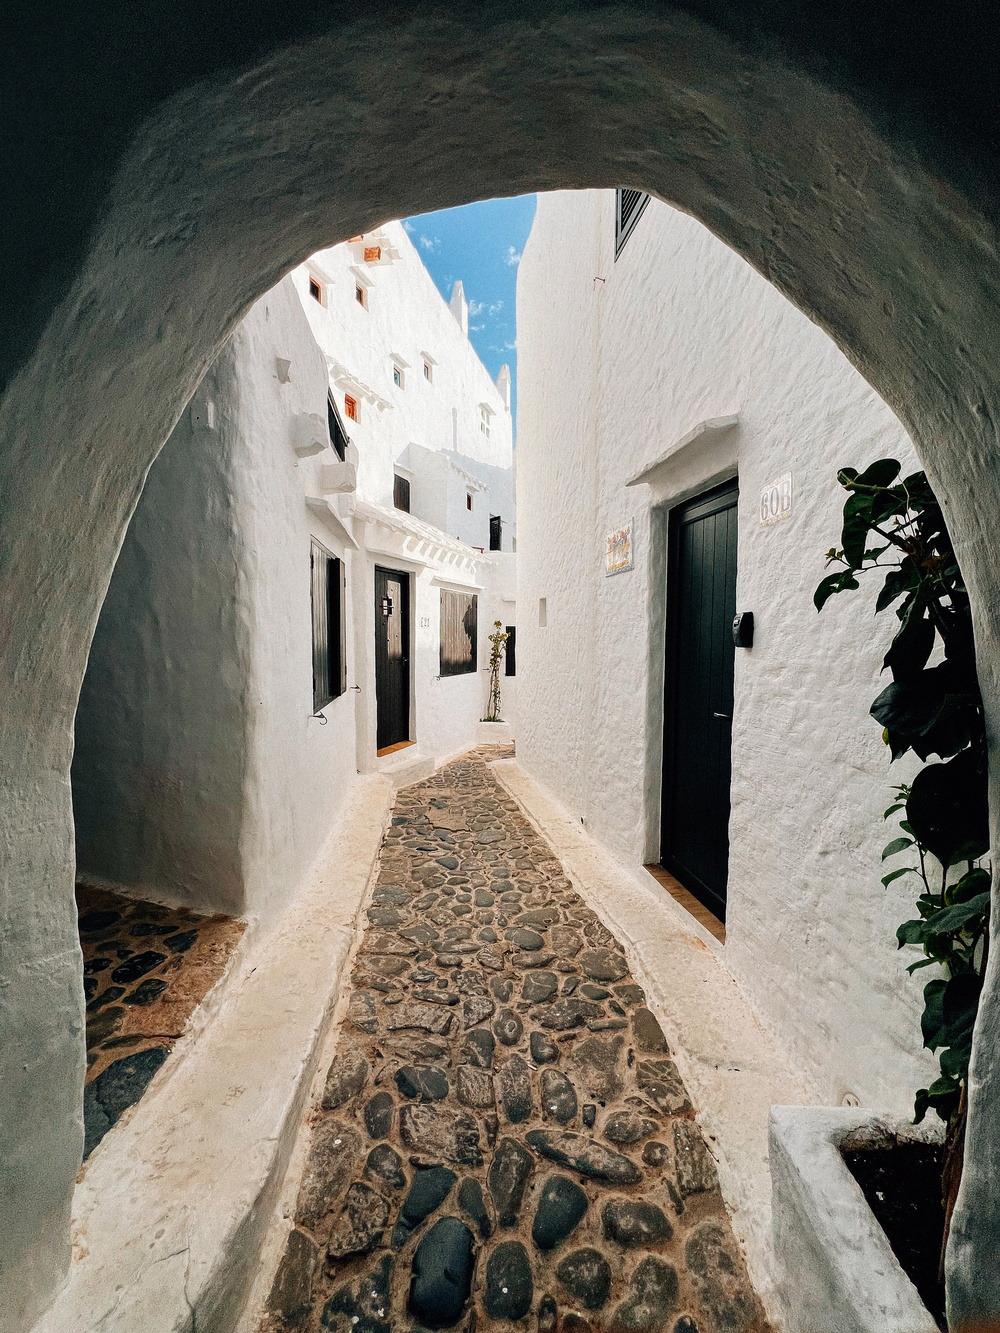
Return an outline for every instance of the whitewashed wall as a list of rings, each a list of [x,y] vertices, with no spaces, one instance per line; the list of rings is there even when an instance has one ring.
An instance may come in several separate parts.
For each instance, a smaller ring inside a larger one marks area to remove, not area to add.
[[[327,361],[337,407],[342,411],[347,393],[358,402],[359,420],[344,423],[358,454],[357,498],[393,510],[393,476],[397,470],[411,482],[410,514],[486,557],[473,568],[459,552],[437,553],[432,543],[406,542],[369,524],[359,540],[370,548],[366,569],[354,578],[355,621],[365,659],[358,676],[368,697],[360,702],[358,762],[363,769],[379,767],[375,752],[374,670],[369,641],[375,630],[365,601],[373,602],[374,567],[378,564],[411,572],[411,618],[414,637],[411,736],[420,752],[438,762],[473,742],[476,723],[484,714],[487,696],[488,635],[496,616],[514,624],[511,579],[489,555],[490,516],[503,519],[503,553],[511,559],[516,531],[511,417],[503,374],[495,385],[470,343],[464,294],[455,293],[451,307],[443,300],[401,223],[392,221],[370,234],[314,255],[290,275],[312,330]],[[453,586],[479,589],[479,669],[467,676],[439,678],[439,609],[441,580],[451,573]],[[481,428],[483,403],[489,408],[489,436]],[[321,285],[321,301],[310,294],[310,277]],[[381,250],[378,262],[365,262],[365,250]],[[364,306],[355,299],[359,283],[365,294]],[[431,364],[431,379],[424,377],[425,359]],[[394,382],[395,368],[401,369],[402,385]],[[465,499],[472,492],[471,512]]]
[[[353,558],[335,527],[322,522],[304,503],[312,471],[334,455],[299,461],[293,450],[293,419],[300,413],[319,413],[325,423],[327,373],[289,278],[256,304],[203,381],[195,399],[153,467],[123,547],[95,637],[78,713],[73,774],[79,874],[160,899],[267,918],[292,894],[328,834],[356,773],[353,692],[326,707],[326,725],[312,717],[310,538],[315,537],[335,555]],[[288,383],[278,381],[278,354],[291,362]]]
[[[817,617],[811,595],[824,570],[823,553],[838,540],[843,499],[835,471],[889,455],[915,467],[911,444],[895,417],[826,336],[701,224],[652,200],[615,264],[613,191],[541,195],[518,279],[519,403],[518,442],[519,761],[618,853],[633,862],[658,860],[666,515],[669,506],[738,471],[740,483],[738,605],[757,617],[754,649],[737,652],[729,895],[725,957],[764,1021],[795,1055],[826,1101],[837,1103],[850,1091],[867,1104],[906,1111],[934,1068],[919,1042],[920,980],[908,980],[893,930],[909,913],[909,891],[878,882],[890,786],[911,774],[899,764],[893,771],[869,712],[893,623],[873,618],[874,590],[837,598]],[[653,487],[624,485],[704,421],[738,413],[738,427],[682,451]],[[758,524],[759,488],[787,470],[793,474],[793,517],[771,529]],[[633,517],[636,569],[611,578],[604,577],[604,535]],[[539,598],[546,599],[547,627],[539,627]]]

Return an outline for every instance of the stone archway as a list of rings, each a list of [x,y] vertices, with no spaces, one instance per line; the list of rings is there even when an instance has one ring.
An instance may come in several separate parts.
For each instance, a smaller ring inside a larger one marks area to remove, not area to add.
[[[0,563],[4,591],[0,759],[6,816],[0,847],[6,896],[4,989],[6,1181],[2,1252],[18,1328],[46,1303],[68,1260],[68,1201],[79,1159],[83,1013],[73,915],[69,772],[74,712],[91,637],[120,543],[149,467],[211,360],[251,303],[308,254],[391,217],[534,189],[629,185],[646,189],[702,220],[826,330],[907,426],[947,508],[974,596],[985,699],[994,729],[1000,718],[1000,684],[993,669],[1000,632],[1000,555],[990,536],[1000,485],[995,436],[1000,397],[994,350],[1000,295],[997,229],[990,218],[873,125],[853,101],[771,57],[748,54],[714,28],[672,8],[535,3],[508,15],[376,10],[275,53],[253,69],[221,75],[176,94],[140,128],[120,164],[86,257],[0,405]],[[994,955],[974,1067],[968,1165],[950,1250],[951,1299],[955,1316],[1000,1315],[994,1238],[999,1231],[999,998]]]

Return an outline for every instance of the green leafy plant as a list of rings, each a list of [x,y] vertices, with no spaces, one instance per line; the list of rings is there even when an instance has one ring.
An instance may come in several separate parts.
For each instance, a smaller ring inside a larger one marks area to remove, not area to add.
[[[981,863],[989,848],[987,741],[976,667],[970,602],[939,504],[923,471],[900,479],[900,463],[886,458],[860,473],[851,467],[838,472],[838,481],[848,491],[840,547],[827,552],[827,566],[839,566],[818,585],[813,601],[819,611],[834,594],[860,588],[859,576],[878,569],[887,571],[875,605],[876,615],[893,606],[899,625],[882,665],[893,677],[871,705],[870,714],[880,724],[893,761],[911,750],[925,764],[910,784],[896,787],[897,799],[885,813],[886,820],[901,812],[900,833],[883,849],[883,862],[905,853],[916,860],[883,876],[884,886],[908,874],[918,878],[917,915],[897,929],[898,947],[919,946],[925,955],[907,969],[911,973],[936,963],[945,974],[926,983],[921,1024],[925,1047],[939,1054],[940,1077],[915,1095],[915,1119],[919,1122],[932,1107],[949,1126],[944,1191],[949,1217],[960,1176],[966,1089],[974,1026],[988,950],[992,867]]]
[[[503,630],[501,621],[497,620],[494,624],[494,633],[487,637],[491,647],[491,653],[489,661],[490,683],[490,692],[487,715],[481,720],[487,722],[498,722],[502,720],[500,716],[500,666],[504,658],[509,634]]]

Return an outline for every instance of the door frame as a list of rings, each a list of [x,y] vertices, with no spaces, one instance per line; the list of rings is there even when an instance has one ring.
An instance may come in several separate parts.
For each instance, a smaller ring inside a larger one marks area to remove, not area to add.
[[[694,488],[662,508],[666,531],[665,609],[663,646],[662,745],[660,754],[659,831],[657,861],[677,879],[705,907],[723,922],[728,898],[728,874],[726,899],[720,912],[715,900],[718,895],[689,871],[680,867],[687,880],[697,880],[697,888],[683,881],[677,873],[678,864],[665,849],[667,830],[664,809],[669,788],[667,768],[673,759],[677,708],[676,692],[679,682],[680,640],[678,630],[679,600],[676,589],[679,570],[678,552],[681,532],[680,511],[690,504],[708,501],[732,491],[736,491],[738,520],[739,475],[736,471],[732,476],[703,488]],[[737,579],[739,567],[739,544],[737,540]],[[732,788],[732,769],[730,775],[730,793]],[[730,765],[732,761],[732,747],[730,743]]]
[[[371,604],[374,612],[373,663],[373,677],[375,704],[375,731],[376,759],[413,744],[414,645],[413,641],[411,605],[414,575],[412,571],[377,563],[373,564],[373,574],[371,586]],[[384,747],[378,746],[379,716],[378,662],[379,611],[377,604],[377,587],[380,574],[399,579],[401,584],[402,632],[405,646],[406,662],[406,687],[404,693],[406,712],[406,738]]]

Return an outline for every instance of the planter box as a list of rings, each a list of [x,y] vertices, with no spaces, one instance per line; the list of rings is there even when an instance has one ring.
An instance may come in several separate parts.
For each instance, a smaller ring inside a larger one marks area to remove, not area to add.
[[[481,722],[477,723],[476,744],[481,745],[498,745],[511,744],[514,740],[513,729],[510,723],[504,721],[500,722]]]
[[[893,1253],[860,1188],[839,1153],[847,1139],[850,1147],[873,1146],[890,1135],[900,1142],[943,1142],[945,1128],[937,1119],[915,1126],[905,1119],[858,1108],[774,1106],[770,1118],[770,1155],[774,1239],[780,1291],[790,1329],[811,1333],[939,1333],[938,1326]]]

